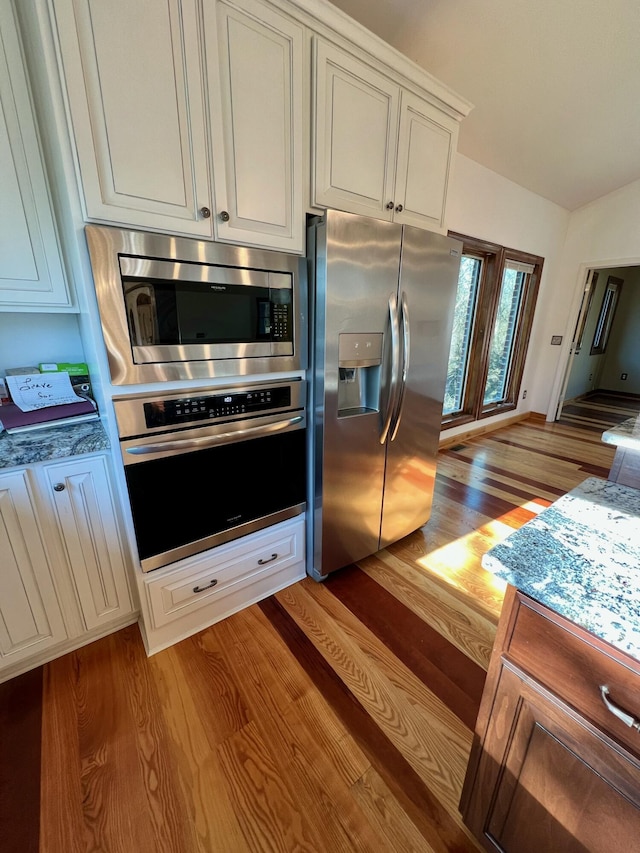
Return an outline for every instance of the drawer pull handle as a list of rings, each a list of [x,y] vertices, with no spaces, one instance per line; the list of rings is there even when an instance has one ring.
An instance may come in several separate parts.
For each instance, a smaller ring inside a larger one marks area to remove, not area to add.
[[[199,593],[204,591],[213,587],[218,583],[217,579],[213,579],[208,585],[201,587],[197,586],[193,588],[193,592],[195,593]]]
[[[640,720],[639,720],[621,708],[609,699],[609,690],[606,685],[602,685],[600,688],[602,698],[605,705],[610,712],[628,726],[640,732]]]
[[[263,565],[271,562],[277,559],[278,555],[277,553],[273,553],[270,558],[266,559],[258,559],[258,561],[257,561],[259,565]]]

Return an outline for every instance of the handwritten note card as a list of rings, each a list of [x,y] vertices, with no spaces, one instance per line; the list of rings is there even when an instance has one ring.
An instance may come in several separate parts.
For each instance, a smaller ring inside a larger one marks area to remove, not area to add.
[[[7,376],[6,380],[13,402],[24,412],[34,411],[50,406],[76,403],[84,399],[75,393],[72,387],[68,373],[64,372],[40,374],[42,373]]]

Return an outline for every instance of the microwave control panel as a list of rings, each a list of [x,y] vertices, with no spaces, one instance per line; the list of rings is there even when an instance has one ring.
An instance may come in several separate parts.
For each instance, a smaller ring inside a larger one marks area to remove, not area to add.
[[[222,420],[239,415],[250,415],[269,410],[285,408],[291,406],[291,391],[289,387],[277,387],[245,392],[203,396],[199,397],[188,397],[154,401],[144,403],[144,414],[147,428],[174,426],[201,421]]]

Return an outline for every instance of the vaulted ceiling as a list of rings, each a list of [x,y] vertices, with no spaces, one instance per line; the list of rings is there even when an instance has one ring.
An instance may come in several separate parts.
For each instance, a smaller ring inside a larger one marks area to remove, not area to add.
[[[469,158],[571,211],[640,177],[640,0],[331,0],[337,6],[475,105],[461,125],[458,150]]]

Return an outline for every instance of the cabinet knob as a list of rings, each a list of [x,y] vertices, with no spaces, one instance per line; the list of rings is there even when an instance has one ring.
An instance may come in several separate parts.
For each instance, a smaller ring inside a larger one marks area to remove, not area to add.
[[[393,201],[389,201],[386,206],[386,209],[391,210],[394,208],[394,203]]]
[[[210,218],[211,214],[211,211],[207,206],[200,208],[200,214],[202,218],[206,219]]]
[[[402,204],[398,204],[395,209],[398,213],[402,212],[403,208],[403,206]]]
[[[53,487],[54,491],[59,492],[64,491],[65,487],[64,483],[56,483]]]
[[[219,216],[221,221],[224,222],[228,222],[230,218],[230,216],[228,212],[224,210],[220,212]]]

